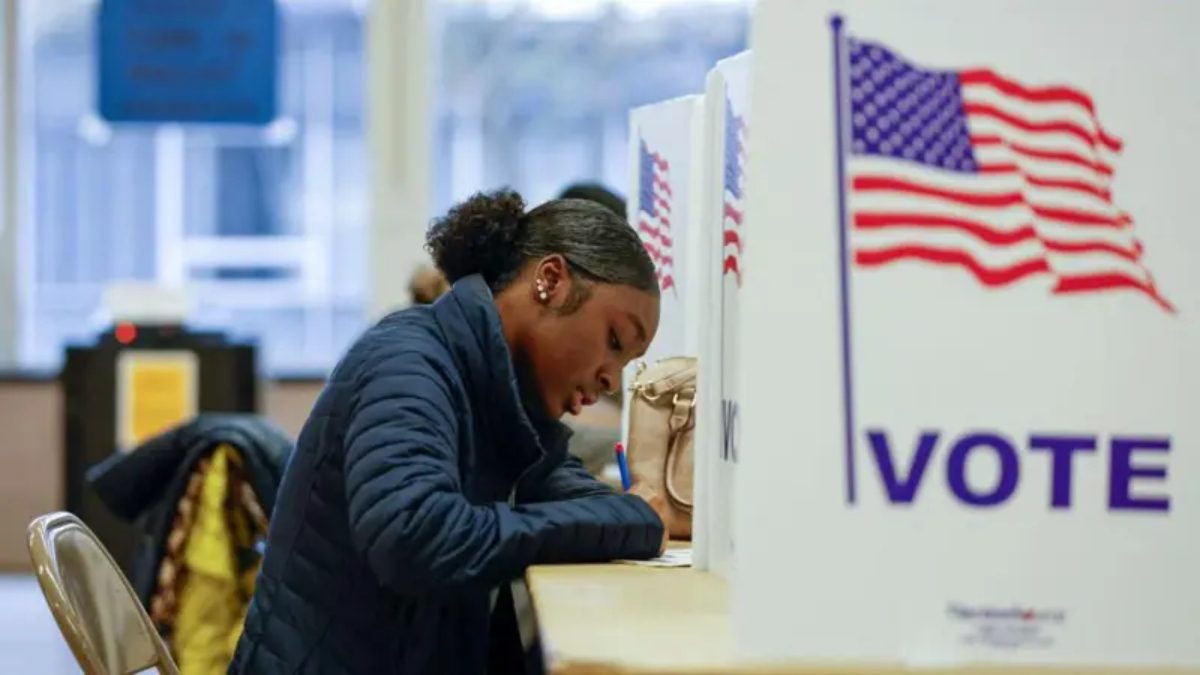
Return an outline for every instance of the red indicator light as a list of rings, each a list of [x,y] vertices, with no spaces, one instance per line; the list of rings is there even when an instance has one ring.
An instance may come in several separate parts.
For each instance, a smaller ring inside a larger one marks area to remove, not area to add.
[[[114,332],[115,339],[122,344],[130,344],[137,338],[137,328],[133,324],[127,323],[121,323],[116,326]]]

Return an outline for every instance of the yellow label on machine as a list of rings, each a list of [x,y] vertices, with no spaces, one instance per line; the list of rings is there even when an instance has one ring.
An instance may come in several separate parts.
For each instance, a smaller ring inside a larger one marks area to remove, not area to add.
[[[198,413],[198,357],[192,351],[157,351],[129,350],[118,355],[117,372],[117,445],[124,451],[130,450],[154,436],[191,419]]]

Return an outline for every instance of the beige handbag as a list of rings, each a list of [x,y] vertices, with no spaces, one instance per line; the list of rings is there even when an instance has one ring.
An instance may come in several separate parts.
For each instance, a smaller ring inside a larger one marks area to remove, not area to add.
[[[632,395],[630,404],[628,456],[632,473],[642,482],[666,498],[671,513],[670,532],[672,539],[690,539],[692,530],[694,459],[694,438],[697,359],[693,357],[672,357],[661,360],[650,368],[640,364],[631,387]]]

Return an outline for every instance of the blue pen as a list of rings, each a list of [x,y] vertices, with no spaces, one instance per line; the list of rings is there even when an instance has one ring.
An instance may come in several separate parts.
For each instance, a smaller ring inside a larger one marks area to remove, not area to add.
[[[624,491],[629,491],[632,487],[630,474],[625,447],[620,443],[615,444],[615,453],[621,479],[622,487]]]

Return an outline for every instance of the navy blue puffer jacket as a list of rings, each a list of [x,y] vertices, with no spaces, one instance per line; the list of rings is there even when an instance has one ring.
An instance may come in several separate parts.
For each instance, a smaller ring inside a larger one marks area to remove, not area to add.
[[[335,370],[302,431],[283,478],[272,519],[265,559],[230,673],[253,675],[300,674],[345,675],[470,675],[486,673],[492,589],[519,576],[531,564],[589,562],[656,556],[663,533],[661,520],[641,498],[615,493],[589,476],[566,452],[569,433],[559,422],[534,422],[522,405],[511,360],[492,295],[480,277],[468,277],[432,306],[411,308],[387,317],[360,338]]]

